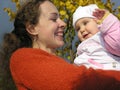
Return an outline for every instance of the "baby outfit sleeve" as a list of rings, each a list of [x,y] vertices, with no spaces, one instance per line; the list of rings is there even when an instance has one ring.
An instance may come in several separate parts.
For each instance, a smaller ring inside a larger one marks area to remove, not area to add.
[[[99,40],[100,40],[98,35],[100,34],[98,32],[96,35],[92,37],[87,40],[82,42],[78,47],[77,50],[77,55],[79,55],[75,58],[74,63],[80,66],[81,65],[85,65],[87,68],[92,67],[96,68],[101,68],[101,64],[100,67],[98,65],[98,64],[91,62],[91,60],[95,62],[98,62],[99,59],[99,64],[101,59],[101,62],[105,62],[103,60],[106,58],[102,56],[105,54],[103,53],[104,49],[101,45]]]
[[[103,21],[100,26],[100,31],[102,32],[102,36],[105,43],[105,48],[111,53],[115,55],[120,56],[120,35],[119,37],[120,33],[120,22],[117,17],[116,17],[112,14],[110,13]]]

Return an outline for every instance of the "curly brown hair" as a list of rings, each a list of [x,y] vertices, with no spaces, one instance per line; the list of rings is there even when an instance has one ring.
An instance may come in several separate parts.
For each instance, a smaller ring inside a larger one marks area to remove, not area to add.
[[[1,58],[0,63],[1,61],[0,65],[0,69],[2,70],[0,70],[2,74],[0,74],[1,79],[0,82],[1,83],[0,86],[0,90],[2,89],[3,90],[16,90],[16,88],[13,81],[10,73],[9,64],[10,61],[9,60],[11,56],[12,53],[16,50],[23,47],[32,47],[32,40],[31,35],[27,32],[26,28],[26,24],[29,23],[31,25],[35,25],[37,24],[39,19],[38,19],[41,13],[40,5],[46,1],[50,1],[48,0],[27,0],[29,1],[25,2],[17,12],[14,22],[14,30],[12,32],[8,33],[7,32],[4,36],[2,45],[0,51],[0,60]]]

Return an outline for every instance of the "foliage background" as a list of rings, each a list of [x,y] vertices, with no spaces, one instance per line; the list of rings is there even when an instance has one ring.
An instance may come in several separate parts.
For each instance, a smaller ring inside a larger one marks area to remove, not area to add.
[[[111,0],[107,0],[104,2],[101,0],[62,0],[58,1],[56,0],[52,0],[58,8],[58,9],[60,12],[61,18],[67,23],[67,27],[65,31],[65,35],[64,38],[65,44],[62,48],[58,50],[58,55],[64,57],[66,59],[70,60],[71,64],[72,63],[76,55],[75,56],[76,50],[76,48],[79,42],[77,39],[76,41],[75,32],[72,25],[72,15],[75,10],[78,6],[84,6],[89,4],[93,4],[93,3],[97,4],[99,8],[106,9],[110,11],[110,12],[114,14],[120,19],[120,7],[118,7],[114,9],[113,8],[115,4],[116,3],[111,2]]]
[[[67,24],[66,31],[65,29],[64,35],[65,33],[64,37],[65,45],[59,49],[58,49],[57,53],[58,55],[63,57],[68,60],[72,63],[75,57],[76,47],[78,45],[79,41],[77,39],[75,34],[76,34],[73,28],[72,23],[72,15],[76,8],[81,5],[81,6],[85,6],[86,5],[95,3],[96,4],[100,7],[98,8],[103,8],[108,9],[111,13],[115,14],[120,20],[120,6],[116,7],[118,8],[113,8],[115,4],[115,3],[110,0],[107,0],[103,2],[103,0],[51,0],[57,7],[60,13],[61,17]],[[15,12],[10,9],[12,8],[4,8],[4,11],[6,11],[10,17],[10,21],[13,21],[15,16]],[[16,8],[16,10],[20,8],[20,5],[26,1],[28,0],[11,0],[14,4],[15,2]]]
[[[96,4],[101,8],[103,8],[107,9],[112,13],[118,17],[120,20],[120,6],[119,6],[115,8],[113,8],[115,4],[115,3],[110,0],[106,0],[104,3],[102,0],[51,0],[57,7],[60,13],[61,17],[67,24],[67,26],[64,33],[65,33],[64,37],[65,45],[57,50],[57,54],[62,57],[68,60],[69,60],[70,63],[73,63],[74,57],[75,59],[76,48],[79,42],[77,39],[75,34],[76,34],[73,28],[72,23],[72,15],[76,8],[81,5],[82,6],[95,3]],[[0,90],[16,90],[16,89],[13,82],[12,83],[12,79],[10,75],[9,69],[8,67],[10,66],[4,66],[4,68],[1,62],[0,64]],[[5,10],[3,11],[7,12],[10,17],[10,21],[14,21],[15,13],[11,8],[7,7],[3,9]],[[27,0],[11,0],[16,6],[16,10],[20,8],[20,5],[26,1]],[[8,71],[6,70],[7,68],[8,70]]]

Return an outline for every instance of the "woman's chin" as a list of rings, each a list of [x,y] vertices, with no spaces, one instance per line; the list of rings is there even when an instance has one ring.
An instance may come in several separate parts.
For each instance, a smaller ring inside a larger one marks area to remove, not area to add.
[[[58,44],[58,48],[63,46],[64,45],[64,41],[60,41]]]

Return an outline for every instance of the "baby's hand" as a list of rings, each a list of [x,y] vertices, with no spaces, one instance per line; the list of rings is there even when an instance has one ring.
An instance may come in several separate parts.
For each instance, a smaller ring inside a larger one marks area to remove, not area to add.
[[[107,11],[103,9],[95,9],[94,13],[93,11],[93,16],[97,18],[99,20],[101,20]]]

